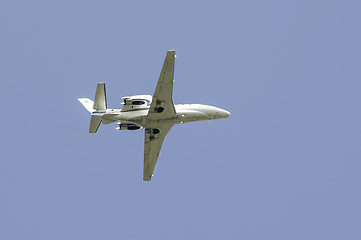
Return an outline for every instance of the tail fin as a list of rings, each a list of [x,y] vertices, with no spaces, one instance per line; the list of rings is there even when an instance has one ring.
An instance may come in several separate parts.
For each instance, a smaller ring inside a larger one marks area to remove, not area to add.
[[[105,87],[105,83],[98,83],[97,86],[94,102],[93,107],[93,109],[100,110],[106,110],[107,108],[106,94]]]
[[[92,114],[89,129],[89,133],[96,133],[102,121],[102,113],[104,113],[107,108],[106,94],[105,87],[105,83],[98,83],[97,86],[94,102],[90,99],[86,98],[80,98],[78,99],[85,108]],[[97,113],[96,115],[92,115],[97,111],[104,111],[104,112]]]
[[[90,112],[93,112],[94,111],[93,107],[94,103],[91,99],[87,98],[78,98],[79,102]]]
[[[89,129],[89,133],[96,133],[102,120],[101,117],[102,116],[92,115],[91,118]]]

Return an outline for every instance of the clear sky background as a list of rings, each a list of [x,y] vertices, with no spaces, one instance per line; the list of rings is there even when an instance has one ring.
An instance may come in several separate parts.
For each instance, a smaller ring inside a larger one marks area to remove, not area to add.
[[[361,60],[361,1],[307,0],[303,1],[249,0],[243,1],[1,1],[0,6],[0,79],[1,83],[0,186],[0,239],[8,240],[121,239],[283,239],[361,239],[361,126]],[[106,82],[109,108],[119,108],[122,95],[153,94],[166,52],[169,48],[177,51],[174,92],[174,103],[200,103],[218,106],[231,112],[231,118],[214,121],[193,123],[174,127],[166,138],[152,182],[142,182],[144,131],[115,131],[116,124],[102,125],[96,134],[88,134],[90,116],[78,101],[78,97],[94,97],[97,82]]]

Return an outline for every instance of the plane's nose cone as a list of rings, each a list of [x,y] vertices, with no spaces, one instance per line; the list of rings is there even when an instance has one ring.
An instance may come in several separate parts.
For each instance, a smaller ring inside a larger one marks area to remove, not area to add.
[[[222,116],[226,118],[230,116],[230,112],[225,110],[223,110],[221,114],[222,114]]]
[[[230,116],[230,112],[222,109],[218,109],[217,112],[217,114],[216,115],[220,118],[226,118]]]

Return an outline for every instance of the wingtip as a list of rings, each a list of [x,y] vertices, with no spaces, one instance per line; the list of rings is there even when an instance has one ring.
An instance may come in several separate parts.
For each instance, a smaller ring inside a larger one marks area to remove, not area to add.
[[[151,181],[151,180],[154,175],[150,175],[152,176],[143,176],[143,181]]]

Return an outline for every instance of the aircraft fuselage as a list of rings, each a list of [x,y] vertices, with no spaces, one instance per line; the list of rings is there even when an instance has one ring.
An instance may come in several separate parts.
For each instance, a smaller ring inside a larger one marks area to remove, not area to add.
[[[156,121],[163,122],[170,122],[174,124],[179,124],[198,121],[211,120],[223,118],[227,118],[230,114],[228,111],[212,106],[200,104],[175,104],[176,115],[174,118],[166,119],[160,119]],[[125,123],[133,123],[142,126],[146,125],[149,106],[148,107],[131,109],[126,111],[121,111],[121,109],[108,109],[105,111],[98,112],[94,112],[91,114],[101,116],[103,120],[113,121],[119,121]]]

